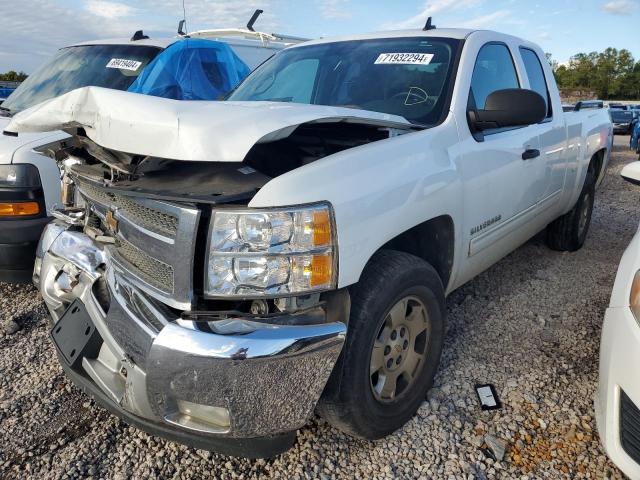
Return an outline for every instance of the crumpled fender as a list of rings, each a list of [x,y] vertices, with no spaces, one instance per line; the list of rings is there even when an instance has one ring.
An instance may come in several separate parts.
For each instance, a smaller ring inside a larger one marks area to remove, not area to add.
[[[15,115],[4,132],[15,133],[42,132],[83,127],[88,137],[103,147],[132,154],[145,155],[176,160],[195,161],[241,162],[254,144],[285,138],[301,124],[312,122],[350,122],[406,130],[416,128],[403,117],[351,108],[271,102],[179,101],[96,87],[84,87],[34,106]]]

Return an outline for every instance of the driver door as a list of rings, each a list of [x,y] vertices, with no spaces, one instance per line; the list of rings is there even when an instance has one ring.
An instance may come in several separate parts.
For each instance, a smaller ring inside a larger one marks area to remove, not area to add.
[[[460,165],[463,178],[465,223],[464,240],[468,248],[468,259],[467,279],[483,270],[520,244],[529,237],[527,224],[535,214],[536,204],[545,187],[544,176],[544,165],[541,161],[538,124],[517,128],[488,130],[474,136],[466,136],[464,151]],[[482,110],[488,95],[497,90],[521,87],[511,50],[504,43],[488,43],[481,48],[476,59],[469,95],[469,105]]]

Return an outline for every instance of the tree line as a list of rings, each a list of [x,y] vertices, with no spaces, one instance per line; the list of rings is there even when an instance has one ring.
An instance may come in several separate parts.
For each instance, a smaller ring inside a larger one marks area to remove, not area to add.
[[[24,72],[18,72],[11,70],[11,71],[4,73],[0,73],[0,81],[13,82],[20,82],[24,81],[27,77],[28,75]]]
[[[548,59],[552,67],[558,87],[562,90],[586,90],[594,92],[598,99],[640,100],[640,61],[636,62],[631,52],[625,49],[618,50],[614,48],[608,48],[602,52],[579,53],[571,57],[567,64],[560,64],[547,54]]]

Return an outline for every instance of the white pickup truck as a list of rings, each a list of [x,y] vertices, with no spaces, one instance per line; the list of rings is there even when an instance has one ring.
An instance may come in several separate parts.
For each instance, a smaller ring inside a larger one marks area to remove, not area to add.
[[[496,32],[429,28],[312,41],[283,50],[258,68],[223,102],[179,102],[96,88],[82,88],[17,114],[5,129],[10,135],[64,128],[75,136],[73,142],[50,145],[46,150],[67,163],[67,180],[75,185],[75,207],[57,212],[58,219],[45,229],[38,250],[34,277],[53,319],[52,337],[64,369],[74,381],[114,413],[145,430],[195,446],[248,457],[271,456],[288,447],[314,410],[340,429],[365,439],[381,438],[402,426],[423,402],[437,370],[446,326],[445,296],[545,228],[551,249],[574,251],[586,240],[596,187],[604,175],[613,135],[607,112],[601,108],[580,108],[565,114],[544,52],[532,43]]]

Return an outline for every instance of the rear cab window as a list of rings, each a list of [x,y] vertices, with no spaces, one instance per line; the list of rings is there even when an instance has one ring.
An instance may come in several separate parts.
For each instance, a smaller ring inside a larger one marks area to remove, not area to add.
[[[524,64],[527,77],[529,81],[530,89],[540,94],[546,102],[547,108],[547,114],[546,119],[552,118],[553,113],[546,78],[542,66],[541,61],[537,54],[531,49],[524,47],[520,47],[520,53]]]

